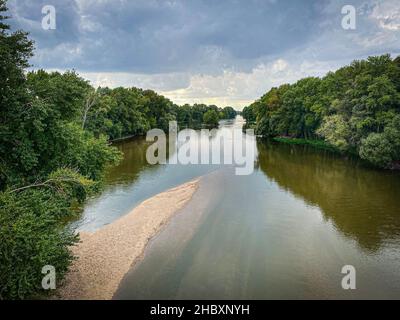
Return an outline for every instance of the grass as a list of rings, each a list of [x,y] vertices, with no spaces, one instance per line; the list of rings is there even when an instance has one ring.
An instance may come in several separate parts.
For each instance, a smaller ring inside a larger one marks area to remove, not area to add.
[[[322,140],[314,140],[298,138],[282,137],[276,137],[272,139],[274,141],[282,143],[290,144],[295,145],[309,145],[319,149],[322,149],[331,151],[336,152],[340,152],[337,148],[333,146]]]

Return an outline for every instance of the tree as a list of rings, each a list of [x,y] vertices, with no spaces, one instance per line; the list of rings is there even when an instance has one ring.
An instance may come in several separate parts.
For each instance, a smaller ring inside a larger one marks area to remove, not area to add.
[[[53,112],[56,118],[57,117],[67,121],[77,121],[81,120],[83,107],[85,104],[88,96],[91,95],[94,90],[90,85],[88,81],[82,78],[74,71],[68,71],[64,73],[54,72],[48,73],[42,69],[37,71],[29,72],[27,76],[27,80],[28,87],[34,96],[44,100],[53,108]]]
[[[247,106],[243,108],[242,113],[243,118],[245,119],[248,124],[252,124],[256,122],[256,115],[253,107],[251,106]]]
[[[98,101],[99,96],[98,95],[96,91],[92,90],[87,94],[87,95],[85,103],[83,110],[82,123],[82,129],[85,129],[87,118],[89,111],[91,111],[92,108]]]
[[[363,139],[361,145],[360,150],[360,154],[361,158],[367,160],[373,164],[380,167],[387,167],[391,163],[392,159],[392,147],[389,142],[383,134],[375,133],[371,133],[367,138]]]
[[[234,119],[236,117],[237,113],[233,108],[228,106],[222,109],[222,119]]]
[[[151,90],[147,90],[142,93],[146,99],[145,106],[146,116],[149,120],[151,128],[158,128],[167,131],[168,129],[168,125],[169,121],[174,120],[176,116],[172,113],[173,109],[173,103],[168,99],[162,96]]]
[[[115,148],[109,146],[107,139],[103,136],[96,137],[90,132],[82,130],[80,114],[85,97],[91,88],[88,82],[78,76],[75,72],[57,73],[48,73],[42,70],[25,75],[25,69],[32,54],[33,46],[26,33],[20,32],[10,33],[8,25],[4,24],[5,1],[0,0],[0,78],[0,249],[0,299],[29,298],[42,293],[41,283],[43,266],[52,265],[57,269],[57,280],[61,281],[73,258],[70,247],[78,240],[73,231],[65,226],[65,221],[77,214],[76,206],[81,204],[97,183],[93,180],[100,180],[107,165],[115,164],[119,160],[120,154]]]
[[[41,281],[43,277],[42,268],[47,265],[53,265],[57,272],[57,282],[61,282],[74,257],[68,248],[77,242],[78,238],[71,229],[63,227],[63,221],[73,215],[73,210],[69,209],[75,200],[82,201],[93,184],[73,170],[62,169],[51,174],[46,181],[40,182],[21,188],[0,192],[0,254],[1,258],[0,269],[0,299],[18,299],[29,298],[39,294],[46,294],[41,287]]]
[[[214,127],[218,127],[219,123],[219,117],[218,112],[212,109],[209,109],[204,115],[204,124],[208,127],[212,128]]]
[[[27,34],[21,31],[14,32],[10,32],[10,28],[5,22],[8,17],[4,14],[7,10],[6,3],[4,0],[0,0],[0,71],[0,169],[0,190],[4,188],[9,179],[7,165],[14,160],[13,151],[16,146],[21,143],[24,134],[21,123],[25,114],[29,112],[29,95],[26,89],[24,69],[29,66],[28,60],[33,55],[33,42],[27,38]],[[29,148],[29,146],[24,147]]]
[[[348,124],[341,115],[333,115],[324,119],[323,125],[318,129],[317,133],[325,138],[326,141],[340,150],[345,151],[349,148],[349,141],[351,132]]]
[[[372,133],[366,138],[362,140],[360,148],[360,157],[364,159],[377,166],[384,168],[390,167],[392,164],[400,159],[400,115],[396,115],[391,121],[385,128],[384,133]]]
[[[389,139],[389,131],[396,137],[396,131],[392,123],[400,113],[400,66],[397,59],[392,60],[388,54],[358,61],[354,61],[348,66],[341,68],[335,72],[330,72],[323,78],[308,78],[302,79],[291,85],[283,85],[278,88],[273,88],[243,111],[245,115],[250,110],[256,115],[256,133],[266,136],[289,136],[294,138],[317,139],[323,139],[328,143],[345,152],[357,153],[361,157],[379,166],[390,167],[400,159],[400,145],[391,141],[397,139]],[[252,118],[250,113],[247,117]]]

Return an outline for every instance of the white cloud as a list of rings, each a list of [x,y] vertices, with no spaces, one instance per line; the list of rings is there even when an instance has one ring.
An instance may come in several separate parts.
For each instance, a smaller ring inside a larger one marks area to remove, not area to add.
[[[318,63],[310,61],[305,61],[300,64],[290,64],[283,59],[279,59],[267,64],[262,63],[255,67],[249,73],[226,70],[220,75],[215,76],[209,75],[193,75],[190,80],[190,85],[186,88],[175,90],[160,92],[178,104],[191,103],[202,103],[215,104],[221,106],[229,105],[241,109],[245,106],[250,104],[257,98],[273,87],[281,85],[285,83],[292,83],[306,76],[321,76],[328,72],[333,66],[329,63]]]
[[[272,68],[273,71],[275,72],[279,72],[283,71],[288,67],[288,63],[284,60],[282,59],[278,59],[277,61],[273,63]]]
[[[91,81],[93,86],[107,86],[113,88],[120,86],[129,87],[134,86],[154,90],[164,95],[179,105],[187,103],[191,104],[196,103],[214,104],[220,106],[232,106],[240,110],[245,106],[250,104],[256,99],[273,87],[288,83],[293,83],[302,78],[310,76],[323,76],[329,71],[334,70],[336,66],[333,62],[321,62],[309,60],[304,60],[300,63],[297,61],[292,63],[282,58],[266,63],[260,63],[249,72],[243,72],[227,69],[218,75],[200,74],[178,73],[155,74],[115,73],[111,72],[107,73],[80,73],[83,77]]]
[[[386,30],[392,31],[396,31],[400,30],[400,9],[398,0],[394,1],[388,1],[382,2],[376,5],[372,11],[370,18],[375,21],[380,28]]]
[[[291,83],[308,76],[320,76],[354,60],[385,53],[398,54],[400,47],[400,0],[352,0],[357,8],[357,30],[344,30],[341,26],[341,8],[348,0],[302,1],[251,0],[246,3],[234,0],[209,2],[172,0],[167,1],[153,0],[61,0],[57,2],[58,22],[57,32],[51,33],[45,32],[40,28],[41,6],[47,0],[11,0],[15,26],[30,31],[37,44],[36,57],[31,61],[35,68],[56,69],[75,69],[95,86],[124,87],[135,86],[160,92],[179,104],[195,102],[242,107],[254,101],[272,87],[287,83]]]

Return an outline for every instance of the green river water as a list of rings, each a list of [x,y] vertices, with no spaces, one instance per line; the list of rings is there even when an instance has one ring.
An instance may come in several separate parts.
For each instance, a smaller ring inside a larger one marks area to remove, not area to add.
[[[392,172],[372,169],[358,161],[307,146],[295,146],[269,142],[258,139],[254,173],[246,176],[238,176],[231,165],[148,165],[145,156],[148,143],[142,138],[116,144],[125,156],[124,161],[108,173],[106,187],[102,194],[88,201],[82,219],[76,223],[78,230],[93,231],[127,213],[143,200],[199,176],[204,176],[192,200],[150,243],[143,259],[126,275],[114,297],[118,299],[227,299],[378,298],[400,298],[400,174]],[[350,264],[356,268],[356,290],[343,290],[341,268]],[[219,132],[243,126],[243,122],[239,119],[222,122]]]

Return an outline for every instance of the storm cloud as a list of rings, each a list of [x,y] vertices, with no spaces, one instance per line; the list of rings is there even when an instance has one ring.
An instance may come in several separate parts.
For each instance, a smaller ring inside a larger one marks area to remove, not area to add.
[[[31,62],[34,68],[65,70],[74,69],[92,81],[94,85],[122,86],[136,86],[154,89],[165,94],[178,103],[191,102],[210,102],[241,107],[257,98],[272,86],[295,81],[304,76],[319,76],[353,60],[377,54],[389,53],[396,55],[400,50],[400,3],[396,0],[368,1],[354,0],[350,2],[357,8],[357,30],[344,30],[341,25],[342,16],[341,9],[349,1],[333,0],[249,0],[245,1],[233,0],[216,1],[212,0],[59,0],[13,0],[8,3],[13,18],[11,22],[13,27],[29,31],[36,44],[36,54]],[[42,10],[43,5],[54,5],[57,16],[57,30],[45,30],[41,28]]]

